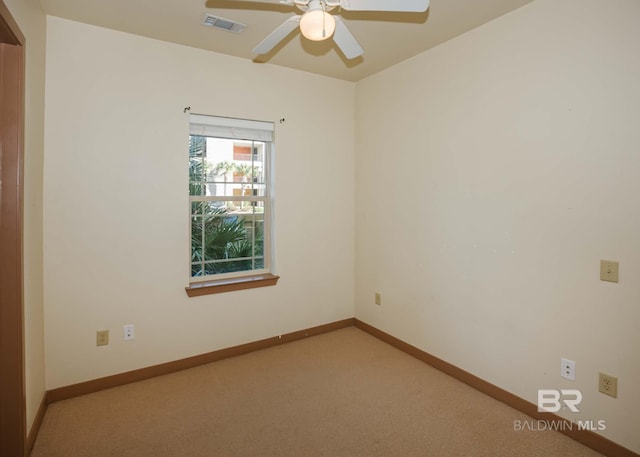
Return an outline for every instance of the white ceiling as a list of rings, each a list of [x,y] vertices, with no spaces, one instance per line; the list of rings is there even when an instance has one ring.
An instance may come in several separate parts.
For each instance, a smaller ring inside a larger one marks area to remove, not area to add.
[[[299,10],[290,6],[237,0],[39,0],[47,14],[130,33],[250,59],[256,62],[266,62],[350,81],[357,81],[413,56],[528,3],[533,0],[431,0],[429,11],[421,13],[341,12],[342,18],[364,50],[364,56],[351,60],[345,59],[331,40],[312,42],[305,39],[296,30],[270,53],[264,56],[255,56],[251,50],[275,28]],[[248,24],[246,30],[240,34],[215,29],[201,25],[205,12]]]

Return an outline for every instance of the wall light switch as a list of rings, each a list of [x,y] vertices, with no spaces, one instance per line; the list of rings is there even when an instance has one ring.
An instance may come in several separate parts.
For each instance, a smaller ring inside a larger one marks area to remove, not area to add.
[[[603,281],[618,283],[618,275],[619,265],[617,261],[601,260],[600,267],[600,279]]]

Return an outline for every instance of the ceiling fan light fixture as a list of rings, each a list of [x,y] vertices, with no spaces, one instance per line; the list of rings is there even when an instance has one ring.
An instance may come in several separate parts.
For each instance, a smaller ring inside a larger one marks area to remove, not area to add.
[[[320,9],[317,9],[306,12],[302,17],[300,21],[300,29],[304,37],[313,41],[321,41],[330,38],[333,34],[335,30],[335,20],[332,15]]]

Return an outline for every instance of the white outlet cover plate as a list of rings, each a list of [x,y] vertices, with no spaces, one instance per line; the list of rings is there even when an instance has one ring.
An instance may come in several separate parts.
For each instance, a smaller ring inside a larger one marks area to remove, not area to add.
[[[561,358],[561,376],[572,381],[575,381],[575,361],[570,360],[565,358]]]
[[[126,341],[135,339],[135,329],[134,325],[130,324],[123,327],[124,331],[124,340]]]

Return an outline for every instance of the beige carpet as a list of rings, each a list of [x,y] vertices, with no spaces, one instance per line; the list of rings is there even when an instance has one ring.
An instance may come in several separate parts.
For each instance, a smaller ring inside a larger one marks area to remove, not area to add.
[[[541,456],[596,456],[600,454],[554,431],[514,431],[514,420],[526,421],[530,418],[409,356],[355,328],[341,330],[188,370],[51,404],[46,414],[31,457],[133,457],[292,456]]]

